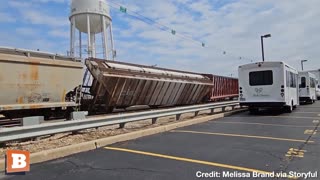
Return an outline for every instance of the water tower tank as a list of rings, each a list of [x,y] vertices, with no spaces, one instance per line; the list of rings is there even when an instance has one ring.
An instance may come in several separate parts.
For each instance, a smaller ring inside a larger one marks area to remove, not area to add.
[[[106,25],[110,24],[111,20],[110,12],[109,7],[105,0],[72,0],[71,3],[71,10],[70,21],[74,16],[75,20],[75,25],[78,30],[84,33],[88,33],[88,19],[90,19],[90,26],[89,24],[90,29],[90,33],[99,33],[103,31],[103,25],[101,22],[101,17],[104,16]]]

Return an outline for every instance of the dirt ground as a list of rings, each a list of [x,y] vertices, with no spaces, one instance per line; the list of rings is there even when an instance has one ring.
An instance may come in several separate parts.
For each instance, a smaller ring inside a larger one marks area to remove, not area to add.
[[[0,159],[4,158],[7,149],[15,149],[26,150],[30,152],[30,153],[41,152],[41,151],[80,143],[103,138],[140,130],[172,123],[176,122],[175,116],[167,116],[169,117],[159,118],[156,124],[152,124],[151,120],[146,120],[129,123],[127,123],[123,129],[120,129],[118,125],[109,126],[90,129],[80,131],[75,134],[69,133],[62,133],[50,136],[43,137],[39,137],[35,139],[27,141],[21,142],[15,142],[7,143],[5,147],[0,147]],[[194,113],[188,113],[182,115],[180,121],[185,121],[194,118]],[[197,117],[203,116],[207,115],[210,111],[202,111]],[[217,112],[222,110],[218,109],[214,111]]]

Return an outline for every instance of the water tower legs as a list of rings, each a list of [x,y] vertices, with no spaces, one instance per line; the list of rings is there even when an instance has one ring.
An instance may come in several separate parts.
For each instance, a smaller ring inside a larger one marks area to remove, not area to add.
[[[90,57],[96,58],[101,58],[109,60],[114,60],[116,56],[116,52],[114,48],[114,43],[112,29],[112,23],[108,21],[107,17],[103,16],[102,15],[99,22],[103,25],[101,27],[101,31],[97,33],[96,30],[92,29],[92,23],[96,20],[93,16],[88,14],[89,15],[84,16],[86,26],[86,30],[87,31],[83,32],[77,29],[78,22],[75,16],[70,18],[70,56],[75,57],[87,58]],[[100,37],[102,38],[100,41]]]
[[[95,39],[95,35],[96,34],[92,33],[91,32],[90,37],[88,35],[88,39],[89,37],[90,39],[91,44],[90,45],[91,57],[96,58],[96,46]]]
[[[75,40],[74,42],[75,38],[75,30],[76,32],[75,25],[75,19],[73,18],[71,19],[70,28],[70,39],[71,37],[70,46],[70,56],[73,57],[75,56]]]
[[[112,60],[115,60],[116,56],[116,51],[114,46],[113,33],[112,26],[112,22],[110,22],[110,28],[109,26],[110,36],[111,42],[111,46]]]
[[[88,42],[87,43],[88,49],[87,47],[88,57],[92,57],[92,50],[91,43],[91,39],[90,34],[91,36],[90,21],[90,17],[88,13],[87,16],[87,35],[88,33],[87,40]]]
[[[81,59],[82,57],[82,34],[80,30],[79,32],[79,55]]]
[[[101,17],[102,25],[102,30],[103,46],[103,53],[104,59],[108,59],[108,45],[107,36],[107,32],[106,27],[107,29],[106,20],[104,16]]]

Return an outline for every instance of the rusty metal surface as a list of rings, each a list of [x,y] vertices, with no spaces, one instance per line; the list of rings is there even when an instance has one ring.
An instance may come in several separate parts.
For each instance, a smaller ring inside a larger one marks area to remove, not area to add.
[[[203,98],[209,93],[212,87],[212,83],[209,78],[200,74],[166,69],[119,62],[109,61],[97,59],[86,59],[86,65],[94,78],[92,86],[90,90],[94,97],[93,101],[95,105],[102,105],[105,107],[126,107],[136,105],[164,106],[195,104],[202,102]]]
[[[234,78],[221,76],[213,75],[206,75],[212,80],[213,86],[212,91],[211,89],[210,99],[211,101],[215,101],[228,99],[238,97],[239,88],[238,85],[238,79]]]
[[[71,58],[61,57],[57,55],[49,54],[38,52],[31,52],[23,50],[0,48],[0,112],[4,111],[24,109],[33,109],[57,107],[62,107],[75,106],[75,102],[67,102],[65,97],[68,92],[71,91],[82,83],[83,69],[82,63]]]

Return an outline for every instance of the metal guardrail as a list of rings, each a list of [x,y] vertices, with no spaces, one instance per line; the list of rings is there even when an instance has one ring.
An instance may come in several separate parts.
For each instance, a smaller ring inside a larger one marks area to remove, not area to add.
[[[223,108],[223,112],[226,107],[232,107],[232,109],[240,104],[236,101],[230,101],[232,102],[213,103],[172,108],[168,109],[157,110],[153,110],[142,112],[130,113],[113,115],[98,117],[92,117],[85,119],[60,122],[44,124],[35,125],[23,127],[16,127],[0,129],[0,143],[5,143],[9,141],[19,140],[61,133],[78,131],[86,129],[95,128],[105,126],[120,124],[120,127],[123,128],[126,123],[143,120],[152,119],[152,124],[156,123],[157,118],[168,116],[176,115],[177,120],[181,119],[180,118],[181,114],[195,112],[196,116],[200,111],[209,110],[213,113],[215,108]]]

